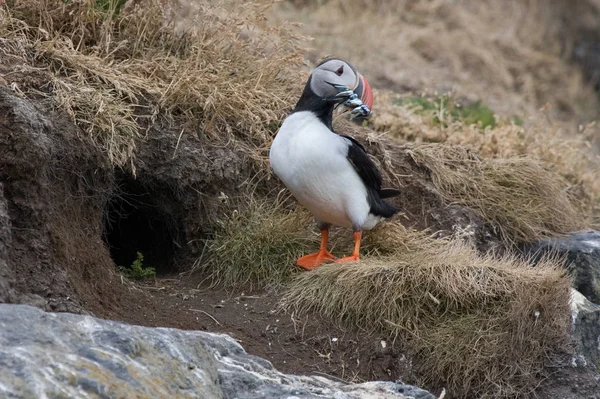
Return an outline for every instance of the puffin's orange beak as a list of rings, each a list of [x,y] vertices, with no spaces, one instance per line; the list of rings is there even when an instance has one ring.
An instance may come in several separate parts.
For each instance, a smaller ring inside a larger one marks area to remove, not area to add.
[[[370,85],[366,79],[363,75],[359,74],[359,82],[354,92],[360,97],[362,102],[371,110],[373,106],[374,98],[373,93]]]

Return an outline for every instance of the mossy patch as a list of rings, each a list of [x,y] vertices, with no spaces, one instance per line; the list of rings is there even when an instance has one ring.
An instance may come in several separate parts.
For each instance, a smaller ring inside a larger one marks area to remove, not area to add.
[[[473,102],[462,105],[446,95],[431,98],[414,96],[410,97],[404,97],[397,100],[396,105],[406,106],[427,117],[436,125],[447,125],[452,122],[459,121],[466,125],[476,125],[483,129],[488,127],[493,128],[497,125],[494,113],[491,109],[480,101]]]

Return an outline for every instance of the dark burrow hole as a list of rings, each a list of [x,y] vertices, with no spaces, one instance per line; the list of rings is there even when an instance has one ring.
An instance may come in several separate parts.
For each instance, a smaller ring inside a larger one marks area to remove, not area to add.
[[[131,176],[118,175],[117,181],[118,187],[105,209],[103,238],[109,249],[111,257],[117,266],[130,267],[137,257],[138,252],[143,254],[143,267],[153,267],[158,275],[165,275],[176,271],[176,260],[181,249],[181,234],[182,230],[179,222],[173,214],[173,201],[169,193],[153,191]]]

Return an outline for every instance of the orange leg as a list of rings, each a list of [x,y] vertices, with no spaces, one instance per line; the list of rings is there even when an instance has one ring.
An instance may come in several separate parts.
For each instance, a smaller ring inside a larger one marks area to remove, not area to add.
[[[330,253],[327,249],[328,241],[328,235],[329,231],[328,228],[323,228],[321,231],[321,243],[319,251],[316,253],[304,256],[298,259],[296,265],[306,270],[311,270],[325,263],[328,263],[330,260],[335,259],[335,256]]]
[[[359,231],[355,231],[353,235],[354,239],[354,249],[351,255],[347,257],[341,258],[335,261],[335,263],[341,263],[355,261],[359,261],[359,257],[360,243],[362,235],[363,234]]]

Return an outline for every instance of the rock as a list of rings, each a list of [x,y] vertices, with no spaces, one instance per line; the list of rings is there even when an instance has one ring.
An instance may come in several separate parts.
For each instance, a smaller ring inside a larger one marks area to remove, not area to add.
[[[15,298],[14,285],[14,273],[9,269],[7,261],[8,259],[8,246],[10,243],[11,237],[9,225],[8,206],[3,193],[4,191],[4,186],[0,181],[0,302],[9,303],[13,302]]]
[[[589,301],[598,301],[600,295],[600,231],[587,231],[572,234],[564,237],[541,240],[522,248],[525,254],[531,256],[534,262],[544,256],[552,253],[564,257],[566,266],[573,276],[575,289],[571,290],[572,332],[575,349],[573,353],[566,353],[554,359],[555,364],[548,369],[553,371],[536,391],[536,395],[541,398],[588,399],[600,399],[600,323],[600,306]]]
[[[286,375],[279,372],[267,361],[247,354],[237,342],[227,335],[204,332],[134,326],[87,316],[63,313],[47,313],[31,306],[0,304],[0,390],[2,397],[17,398],[46,397],[89,397],[110,398],[125,397],[148,398],[323,398],[397,398],[434,399],[433,395],[421,389],[392,382],[371,382],[360,384],[346,384],[332,381],[322,377]]]
[[[531,256],[534,262],[545,256],[554,254],[565,258],[565,265],[572,275],[574,280],[573,284],[575,289],[585,296],[588,300],[596,304],[600,304],[600,231],[590,230],[571,234],[565,237],[543,239],[528,245],[523,248],[525,254]]]
[[[598,371],[600,356],[599,342],[600,330],[600,306],[593,304],[577,291],[572,288],[571,295],[572,323],[572,335],[577,347],[575,352],[560,354],[553,358],[549,371],[548,377],[542,381],[535,393],[537,398],[546,399],[560,398],[565,399],[600,399],[600,375]]]
[[[572,360],[575,362],[590,363],[594,365],[594,368],[600,368],[600,306],[594,304],[587,300],[582,294],[572,289],[571,300],[573,331],[573,337],[577,345],[580,358]]]

